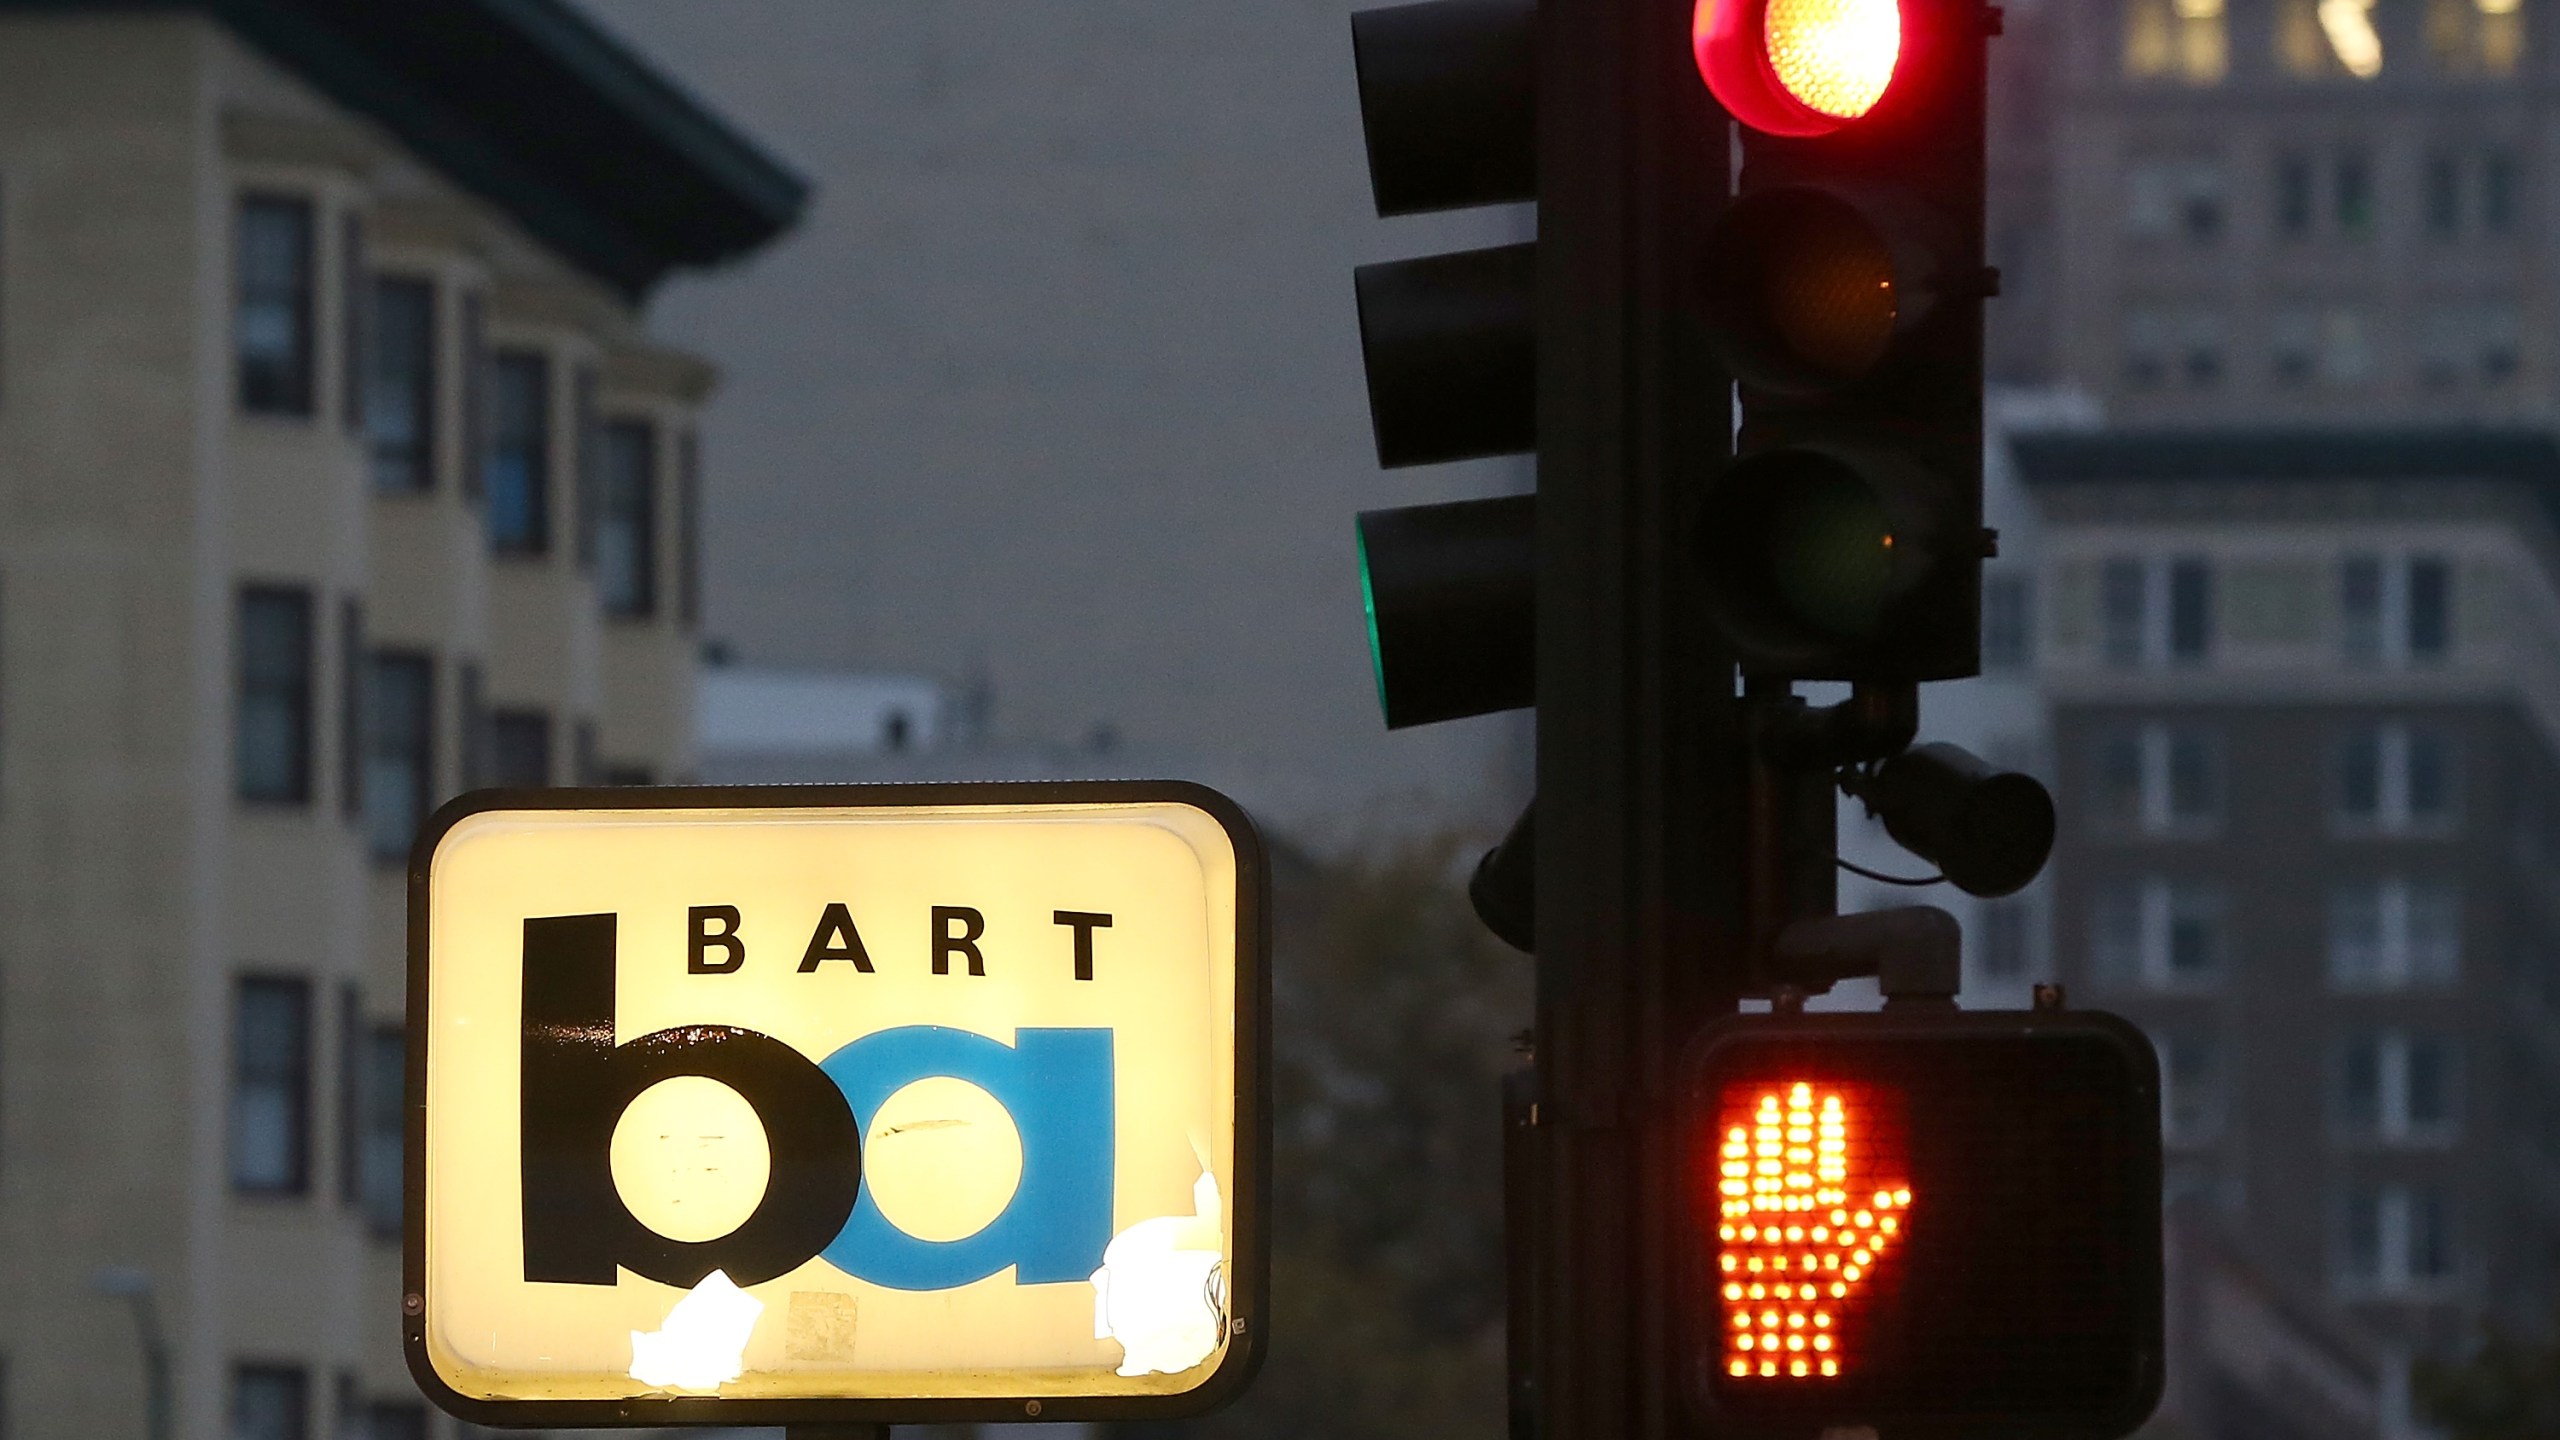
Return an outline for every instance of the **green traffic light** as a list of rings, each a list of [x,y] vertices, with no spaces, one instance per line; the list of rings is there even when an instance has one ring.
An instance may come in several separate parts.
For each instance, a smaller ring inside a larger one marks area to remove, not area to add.
[[[1380,635],[1377,604],[1366,527],[1355,525],[1361,588],[1374,681],[1382,715],[1391,717],[1388,699],[1385,657]]]
[[[1765,537],[1770,578],[1780,602],[1808,629],[1837,640],[1861,640],[1875,633],[1896,591],[1895,534],[1872,488],[1856,475],[1834,468],[1803,475],[1794,488],[1773,503],[1767,515]]]

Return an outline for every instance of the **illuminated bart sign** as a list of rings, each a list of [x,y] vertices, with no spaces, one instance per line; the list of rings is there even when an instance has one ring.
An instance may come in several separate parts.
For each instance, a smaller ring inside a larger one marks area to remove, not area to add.
[[[1115,784],[486,793],[457,802],[431,826],[412,865],[406,1327],[412,1372],[444,1407],[469,1419],[550,1426],[1159,1416],[1194,1412],[1228,1399],[1251,1374],[1262,1302],[1264,867],[1250,826],[1229,802],[1196,786]]]
[[[2092,1012],[1975,1013],[1947,1011],[1735,1017],[1708,1027],[1683,1059],[1680,1226],[1686,1246],[1680,1291],[1689,1397],[1705,1429],[1720,1435],[1811,1440],[1829,1430],[1869,1427],[1889,1439],[2130,1434],[2153,1409],[2162,1377],[2159,1100],[2156,1060],[2147,1041],[2124,1021]]]

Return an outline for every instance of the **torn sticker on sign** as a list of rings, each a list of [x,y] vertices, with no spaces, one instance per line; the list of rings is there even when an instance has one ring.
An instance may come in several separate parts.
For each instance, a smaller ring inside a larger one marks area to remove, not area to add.
[[[723,1271],[715,1270],[674,1303],[660,1331],[630,1333],[633,1355],[630,1377],[654,1388],[702,1392],[716,1391],[721,1384],[738,1379],[743,1374],[743,1352],[765,1305],[735,1285]]]
[[[1090,1277],[1096,1292],[1096,1337],[1119,1341],[1125,1352],[1117,1373],[1129,1378],[1152,1373],[1176,1374],[1192,1369],[1215,1352],[1225,1328],[1224,1306],[1218,1283],[1223,1252],[1221,1199],[1214,1176],[1204,1172],[1193,1187],[1195,1214],[1147,1219],[1119,1233],[1105,1249],[1103,1266]]]

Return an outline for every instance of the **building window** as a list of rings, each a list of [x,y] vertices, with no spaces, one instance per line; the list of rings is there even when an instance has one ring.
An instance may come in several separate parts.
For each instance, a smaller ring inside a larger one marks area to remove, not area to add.
[[[2427,0],[2426,37],[2433,68],[2447,75],[2501,78],[2515,75],[2524,52],[2523,0]]]
[[[368,682],[370,716],[365,787],[370,849],[378,860],[403,862],[432,805],[434,793],[434,662],[431,655],[403,651],[381,651],[373,655]]]
[[[339,778],[341,815],[350,820],[361,818],[366,727],[364,678],[366,666],[365,631],[361,601],[352,596],[341,600],[339,627]]]
[[[461,294],[458,342],[458,386],[461,484],[466,497],[477,499],[484,494],[489,453],[490,433],[488,423],[490,378],[490,361],[486,341],[486,300],[480,292],[471,289]]]
[[[231,1181],[236,1192],[264,1195],[300,1195],[307,1191],[310,1166],[311,995],[308,982],[299,978],[242,977],[235,993],[230,1120]]]
[[[369,358],[370,317],[368,299],[369,281],[363,220],[353,212],[343,215],[340,230],[340,368],[342,424],[352,433],[361,433],[365,422],[365,372]]]
[[[2150,664],[2198,665],[2210,658],[2215,627],[2212,567],[2202,556],[2151,558],[2118,557],[2107,560],[2101,574],[2102,653],[2110,665],[2127,668]]]
[[[350,1033],[347,1041],[358,1053],[358,1125],[354,1158],[357,1195],[370,1228],[378,1235],[397,1236],[402,1226],[404,1145],[405,1036],[399,1025],[379,1025]]]
[[[2218,890],[2199,884],[2152,877],[2137,881],[2119,882],[2101,888],[2093,903],[2092,953],[2101,977],[2118,984],[2160,990],[2188,990],[2208,987],[2218,981],[2224,964],[2223,904]]]
[[[457,703],[458,745],[462,789],[477,789],[489,784],[490,721],[481,666],[478,662],[466,660],[457,665]]]
[[[2332,197],[2334,223],[2339,234],[2350,239],[2363,239],[2371,233],[2374,221],[2374,191],[2371,159],[2364,151],[2351,149],[2340,153],[2334,160]]]
[[[367,430],[374,486],[384,491],[425,491],[434,484],[434,449],[437,339],[435,318],[438,292],[430,280],[384,277],[374,282],[372,363],[367,388]]]
[[[2481,194],[2480,213],[2481,229],[2493,235],[2510,235],[2517,229],[2519,214],[2520,167],[2514,149],[2503,146],[2491,146],[2481,153]]]
[[[657,448],[654,428],[644,421],[616,421],[605,426],[603,434],[602,512],[598,540],[598,585],[606,614],[624,618],[646,618],[656,611],[657,479]]]
[[[2375,0],[2279,0],[2275,36],[2277,58],[2283,70],[2294,77],[2309,79],[2345,77],[2371,79],[2381,75],[2385,57],[2383,42],[2374,22]]]
[[[311,594],[300,587],[245,586],[238,605],[239,662],[236,758],[238,795],[256,804],[308,804],[312,786],[312,761],[314,637]]]
[[[603,460],[602,427],[597,400],[598,376],[593,365],[577,365],[572,374],[572,416],[575,558],[582,571],[594,567],[602,516]]]
[[[2336,1279],[2341,1290],[2388,1294],[2433,1288],[2453,1278],[2455,1270],[2450,1202],[2441,1190],[2429,1185],[2357,1183],[2343,1188],[2337,1199]]]
[[[2138,389],[2162,389],[2173,381],[2189,390],[2209,389],[2218,384],[2224,373],[2224,357],[2227,349],[2225,321],[2219,313],[2202,308],[2137,305],[2126,310],[2123,327],[2123,371],[2126,385]]]
[[[299,1366],[244,1363],[236,1366],[233,1372],[229,1440],[309,1440],[309,1390],[307,1373]]]
[[[244,412],[308,417],[314,410],[314,208],[306,198],[251,194],[242,199],[238,216],[235,332],[239,403]]]
[[[1999,671],[2019,671],[2032,665],[2032,590],[2029,577],[2022,573],[2006,573],[1996,570],[1984,577],[1981,651],[1984,668]]]
[[[678,496],[678,575],[680,620],[689,628],[698,627],[701,619],[700,588],[701,552],[701,486],[699,437],[688,429],[679,441]]]
[[[2281,386],[2298,387],[2314,384],[2339,388],[2358,386],[2371,378],[2377,363],[2365,312],[2355,306],[2294,306],[2277,309],[2270,319],[2270,360],[2273,379]]]
[[[2223,235],[2226,209],[2225,167],[2220,160],[2212,157],[2168,156],[2129,161],[2126,171],[2126,229],[2134,239],[2157,241],[2178,240],[2196,247],[2209,247]]]
[[[2448,1037],[2390,1029],[2350,1033],[2339,1049],[2335,1063],[2336,1091],[2333,1110],[2340,1133],[2351,1138],[2395,1144],[2437,1143],[2451,1139],[2457,1128],[2458,1043]]]
[[[2426,231],[2432,238],[2447,239],[2457,236],[2462,229],[2461,180],[2458,158],[2450,154],[2436,153],[2426,157],[2423,173],[2423,209]]]
[[[2220,1134],[2226,1109],[2224,1057],[2217,1033],[2202,1026],[2170,1026],[2153,1031],[2161,1068],[2163,1139],[2176,1146],[2210,1142]]]
[[[2448,302],[2431,305],[2422,315],[2418,337],[2417,374],[2421,386],[2441,392],[2466,387],[2497,390],[2518,378],[2522,361],[2522,317],[2514,304],[2491,302]]]
[[[363,1418],[365,1430],[364,1440],[426,1440],[428,1427],[425,1407],[414,1402],[375,1402],[366,1406]]]
[[[2459,821],[2460,755],[2456,742],[2445,732],[2427,727],[2390,723],[2354,727],[2341,738],[2334,753],[2334,820],[2343,831],[2392,834],[2449,832]]]
[[[2352,991],[2388,990],[2450,983],[2458,977],[2461,962],[2463,905],[2459,887],[2450,881],[2391,878],[2343,883],[2333,888],[2328,898],[2327,955],[2329,978],[2336,989]]]
[[[535,555],[547,552],[550,544],[550,371],[548,358],[539,352],[500,350],[493,359],[490,374],[492,433],[484,477],[492,549],[502,554]]]
[[[2219,825],[2224,809],[2225,767],[2221,734],[2209,728],[2189,725],[2148,724],[2101,737],[2097,763],[2097,813],[2109,825],[2159,835],[2206,832]]]
[[[2276,163],[2276,188],[2275,215],[2277,232],[2284,237],[2299,239],[2309,235],[2313,227],[2314,201],[2313,167],[2309,156],[2299,152],[2288,152],[2278,156]]]
[[[503,787],[534,788],[554,784],[552,725],[550,714],[541,710],[500,709],[491,713],[489,724],[491,770],[490,783]]]
[[[2124,70],[2127,77],[2143,80],[2171,80],[2194,85],[2212,85],[2222,80],[2228,71],[2228,48],[2224,0],[2124,0]]]

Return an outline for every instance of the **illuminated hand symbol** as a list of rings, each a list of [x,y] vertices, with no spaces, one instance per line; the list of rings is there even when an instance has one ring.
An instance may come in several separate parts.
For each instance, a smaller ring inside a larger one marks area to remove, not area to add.
[[[1727,1320],[1726,1373],[1736,1379],[1839,1376],[1846,1356],[1841,1317],[1862,1303],[1861,1284],[1899,1241],[1912,1197],[1907,1185],[1874,1180],[1871,1157],[1859,1151],[1856,1116],[1836,1093],[1818,1093],[1808,1082],[1771,1088],[1727,1115],[1721,1153],[1719,1256]]]

